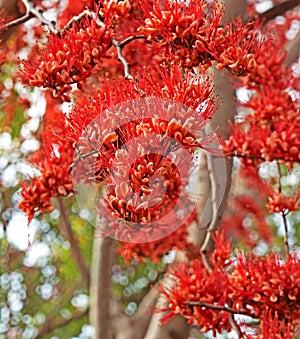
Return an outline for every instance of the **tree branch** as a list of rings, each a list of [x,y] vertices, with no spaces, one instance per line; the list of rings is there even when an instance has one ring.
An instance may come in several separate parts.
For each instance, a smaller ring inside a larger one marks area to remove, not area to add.
[[[104,22],[101,21],[99,17],[95,12],[88,9],[86,9],[77,15],[72,17],[59,32],[61,34],[65,32],[68,28],[72,26],[73,23],[78,22],[83,18],[87,16],[89,16],[93,18],[99,26],[105,27],[105,26]]]
[[[209,153],[206,155],[207,161],[207,176],[209,177],[210,185],[210,196],[208,197],[210,205],[210,213],[206,217],[205,224],[208,225],[207,231],[200,247],[200,251],[203,262],[209,273],[211,270],[208,255],[212,252],[213,246],[212,236],[214,232],[220,225],[226,206],[228,194],[230,189],[231,181],[232,159],[221,158]],[[211,122],[211,128],[214,130],[219,130],[222,138],[226,138],[228,135],[228,121],[233,120],[236,110],[234,97],[235,91],[226,73],[215,70],[214,75],[216,94],[224,100]]]
[[[248,312],[234,309],[228,306],[226,306],[214,305],[199,301],[187,301],[185,304],[185,305],[190,306],[203,307],[212,310],[230,312],[228,313],[250,316]]]
[[[143,35],[135,35],[131,36],[125,39],[121,42],[119,44],[121,48],[122,48],[128,44],[129,43],[135,40],[140,39],[147,39],[147,37]]]
[[[42,11],[41,11],[34,7],[33,3],[27,0],[22,0],[23,5],[24,5],[26,10],[26,14],[23,16],[12,21],[3,26],[6,28],[20,24],[24,22],[33,17],[35,17],[39,19],[42,24],[46,25],[49,29],[49,30],[55,34],[59,33],[58,32],[53,23],[45,18],[43,15]]]
[[[275,6],[264,12],[259,15],[259,20],[260,18],[263,22],[263,24],[265,24],[269,21],[273,19],[277,16],[283,15],[286,12],[293,9],[295,7],[300,5],[299,0],[289,0]]]
[[[187,322],[183,317],[179,315],[174,318],[170,321],[164,326],[160,325],[162,319],[165,313],[160,312],[152,314],[148,327],[144,336],[143,339],[170,339],[189,338],[190,326]],[[159,309],[164,308],[167,301],[165,296],[161,292],[156,300],[155,308]],[[170,276],[167,274],[165,274],[162,280],[159,281],[160,285],[162,282],[164,286],[170,286]],[[179,260],[179,252],[176,256],[175,262]]]
[[[76,314],[70,318],[66,319],[62,318],[58,318],[54,319],[53,318],[47,319],[45,323],[43,325],[38,332],[38,334],[35,339],[42,339],[44,335],[50,333],[56,329],[63,327],[74,321],[78,320],[84,316],[88,315],[88,309],[86,309],[86,310],[80,313]]]
[[[211,241],[211,237],[213,232],[218,225],[219,220],[218,213],[219,204],[218,203],[218,196],[219,190],[217,186],[217,180],[213,160],[213,155],[209,154],[207,156],[208,173],[210,181],[211,189],[211,200],[212,216],[212,220],[209,225],[206,235],[200,250],[203,262],[208,272],[213,272],[208,259],[206,255],[207,250]]]
[[[113,304],[114,308],[113,317],[114,339],[143,339],[151,318],[152,316],[151,311],[151,307],[154,307],[156,301],[159,293],[158,288],[152,287],[142,299],[139,303],[138,308],[136,312],[133,316],[129,316],[125,315],[123,310],[118,300],[113,300]]]
[[[281,215],[283,219],[284,229],[284,244],[285,248],[286,256],[288,256],[290,251],[289,247],[288,238],[288,228],[286,216],[286,212],[285,211],[281,211]],[[282,187],[281,182],[282,174],[279,162],[278,161],[276,162],[277,166],[278,174],[279,178],[278,179],[278,189],[279,193],[282,193]]]
[[[28,11],[24,16],[19,17],[3,25],[3,29],[6,29],[11,27],[16,26],[25,22],[32,17]]]
[[[142,35],[133,35],[120,42],[115,39],[112,40],[112,44],[116,47],[118,57],[118,61],[122,63],[124,67],[124,75],[125,79],[131,80],[134,78],[133,77],[130,73],[130,66],[128,62],[124,56],[123,57],[123,52],[122,50],[124,46],[133,41],[139,39],[147,39],[147,37]]]
[[[72,256],[76,263],[81,273],[81,277],[83,281],[84,281],[86,286],[88,286],[90,277],[90,272],[83,257],[76,238],[75,238],[66,209],[66,207],[62,199],[63,198],[58,198],[58,202],[62,219],[62,224],[64,231],[71,246],[71,250]]]
[[[243,334],[240,327],[236,321],[234,317],[234,314],[231,313],[229,316],[230,323],[233,330],[237,333],[238,337],[239,338],[243,338]]]
[[[112,339],[112,324],[110,308],[111,290],[111,280],[113,257],[113,240],[110,238],[103,238],[99,237],[94,239],[92,261],[90,291],[90,324],[95,328],[95,333],[92,339]]]
[[[124,75],[125,79],[132,80],[133,78],[133,77],[130,73],[130,66],[128,62],[123,55],[122,51],[122,47],[120,43],[115,39],[113,39],[112,42],[113,44],[116,48],[118,57],[118,61],[122,63],[124,67]]]

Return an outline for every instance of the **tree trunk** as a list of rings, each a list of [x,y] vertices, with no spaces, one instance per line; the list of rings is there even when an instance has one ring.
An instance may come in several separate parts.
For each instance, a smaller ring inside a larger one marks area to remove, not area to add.
[[[110,238],[101,238],[99,237],[94,239],[93,248],[90,287],[90,311],[89,316],[91,325],[95,328],[95,333],[92,339],[112,339],[112,327],[110,311],[111,287],[111,279],[113,256],[113,240]]]

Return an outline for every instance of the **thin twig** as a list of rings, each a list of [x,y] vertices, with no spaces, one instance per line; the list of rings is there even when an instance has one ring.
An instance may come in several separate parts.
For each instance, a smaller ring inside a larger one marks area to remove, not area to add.
[[[248,312],[246,311],[245,311],[234,309],[228,306],[213,305],[211,304],[199,301],[188,301],[184,304],[188,306],[192,306],[203,307],[212,310],[230,312],[228,313],[234,314],[238,314],[243,315],[250,316]]]
[[[284,243],[285,247],[286,255],[287,257],[289,253],[290,252],[288,240],[288,228],[286,216],[286,212],[285,211],[281,211],[282,219],[283,217],[284,231]],[[277,161],[276,161],[278,172],[279,177],[278,182],[278,189],[279,193],[282,193],[282,189],[281,180],[282,174],[279,162]]]
[[[142,35],[135,35],[127,38],[121,42],[120,42],[115,39],[112,40],[112,44],[116,47],[118,57],[118,61],[122,63],[124,67],[124,75],[125,79],[131,80],[134,78],[133,77],[130,73],[130,66],[128,62],[124,56],[123,57],[123,52],[122,50],[124,46],[133,41],[139,39],[147,39],[147,37]]]
[[[26,0],[22,0],[23,3],[26,9],[26,13],[27,12],[31,14],[40,20],[41,23],[47,26],[52,33],[57,34],[58,32],[53,23],[54,22],[52,22],[48,20],[44,17],[42,12],[34,7],[34,6],[30,1]]]
[[[286,256],[288,256],[290,251],[289,247],[288,238],[288,227],[287,223],[286,214],[283,210],[281,213],[283,219],[284,229],[284,242],[286,254]]]
[[[215,174],[214,172],[213,157],[210,153],[207,156],[208,177],[209,176],[211,188],[211,199],[212,215],[212,219],[207,230],[207,232],[205,238],[201,247],[200,251],[203,261],[204,264],[208,271],[208,272],[212,272],[212,270],[211,266],[207,257],[207,252],[210,244],[213,231],[215,230],[218,225],[219,218],[218,211],[219,206],[218,203],[218,189]]]
[[[8,28],[12,26],[15,26],[24,22],[33,17],[35,17],[39,19],[42,24],[46,25],[49,29],[49,30],[55,34],[59,33],[58,32],[53,23],[45,18],[40,10],[36,9],[32,3],[30,1],[26,0],[21,0],[24,5],[26,9],[26,14],[23,16],[7,23],[4,26],[4,28]]]
[[[116,48],[118,56],[118,61],[119,61],[123,64],[124,68],[124,75],[125,79],[132,80],[133,78],[133,77],[130,73],[129,68],[130,70],[130,66],[128,62],[125,58],[122,53],[122,47],[119,42],[115,39],[113,39],[112,42],[113,44]]]
[[[122,48],[129,43],[135,40],[140,39],[147,39],[147,37],[143,35],[134,35],[132,36],[131,36],[127,38],[121,42],[119,42],[119,46]]]
[[[88,16],[94,19],[98,25],[103,27],[105,26],[103,22],[100,19],[96,12],[86,9],[79,14],[75,16],[73,16],[59,32],[60,34],[67,30],[73,23],[78,22],[84,17]]]
[[[30,13],[29,12],[25,12],[27,13],[23,16],[15,19],[3,25],[3,30],[11,27],[16,26],[25,22],[32,17]]]
[[[90,272],[86,264],[79,247],[78,242],[74,235],[70,222],[69,217],[66,211],[66,208],[62,199],[63,198],[59,198],[58,201],[62,218],[63,223],[62,224],[64,227],[67,238],[70,243],[71,247],[71,252],[74,259],[81,273],[81,275],[82,279],[86,282],[86,286],[88,286],[90,277]]]
[[[243,158],[253,160],[260,160],[266,162],[272,161],[262,156],[251,156],[245,155],[241,153],[237,152],[232,152],[230,153],[225,153],[224,156],[228,158],[236,157],[239,158]],[[285,157],[276,157],[271,160],[274,160],[281,161],[279,160],[287,161],[291,163],[296,163],[300,162],[298,160],[294,160],[288,159]]]
[[[243,334],[240,327],[236,321],[234,317],[234,314],[231,313],[229,316],[229,318],[231,326],[236,333],[237,333],[238,337],[239,338],[243,338]]]

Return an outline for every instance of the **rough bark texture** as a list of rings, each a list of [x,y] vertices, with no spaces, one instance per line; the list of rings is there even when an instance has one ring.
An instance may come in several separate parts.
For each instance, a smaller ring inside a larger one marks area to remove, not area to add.
[[[159,322],[161,318],[161,314],[156,314],[152,316],[148,329],[148,330],[144,338],[145,339],[185,339],[189,337],[190,327],[185,320],[180,316],[173,318],[167,325],[163,327],[159,327]]]
[[[91,273],[90,292],[90,309],[89,316],[91,325],[95,328],[95,333],[92,339],[112,339],[112,328],[110,312],[111,284],[111,272],[113,257],[113,242],[111,238],[94,238]]]
[[[151,317],[151,307],[154,306],[157,299],[158,293],[157,289],[153,288],[146,295],[139,304],[137,312],[131,317],[125,315],[119,302],[115,300],[112,302],[113,306],[113,321],[114,339],[143,339],[147,330]]]
[[[208,153],[206,159],[203,158],[203,164],[200,168],[199,177],[210,182],[205,187],[210,190],[201,192],[208,200],[209,204],[206,208],[201,221],[197,239],[198,244],[199,240],[202,244],[201,251],[207,254],[210,252],[212,246],[211,235],[214,230],[219,226],[226,207],[226,203],[231,183],[232,160],[227,160],[224,165],[224,159]],[[236,113],[235,100],[235,90],[229,76],[227,71],[221,71],[214,69],[214,82],[216,95],[220,98],[221,104],[216,114],[210,123],[213,130],[217,130],[221,138],[225,138],[229,135],[228,122],[233,120]],[[231,0],[226,0],[224,3],[226,8],[224,20],[226,22],[231,20],[239,15],[245,20],[246,18],[246,0],[235,1]],[[203,226],[207,226],[206,232],[203,231]]]

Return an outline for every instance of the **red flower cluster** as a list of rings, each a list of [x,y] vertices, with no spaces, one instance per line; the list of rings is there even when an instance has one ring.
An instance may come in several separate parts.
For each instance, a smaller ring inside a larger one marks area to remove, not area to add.
[[[173,210],[174,206],[183,213],[182,220],[193,211],[183,203],[188,198],[184,190],[192,166],[191,155],[196,147],[205,148],[210,143],[210,138],[202,138],[202,130],[214,110],[212,104],[211,89],[206,81],[201,82],[194,77],[187,75],[187,81],[182,81],[178,68],[174,68],[170,75],[164,74],[166,80],[164,88],[145,77],[138,78],[138,87],[134,82],[129,82],[123,87],[119,87],[110,94],[105,86],[95,94],[88,107],[79,106],[70,116],[70,127],[73,131],[74,138],[79,141],[76,147],[82,160],[77,165],[76,173],[84,174],[85,169],[85,178],[75,175],[76,179],[91,180],[107,184],[107,189],[104,195],[104,206],[100,204],[101,214],[106,216],[109,221],[107,232],[118,234],[118,239],[123,238],[122,233],[135,233],[137,229],[128,227],[127,223],[142,223],[145,233],[150,231],[145,225],[150,222],[158,222],[164,216],[168,215],[168,224],[164,221],[160,227],[152,228],[151,232],[157,232],[156,238],[170,233],[169,225],[178,222],[178,216]],[[87,120],[82,111],[94,106],[93,110],[98,116],[86,126]],[[187,107],[168,99],[151,99],[147,96],[167,97],[174,100],[179,99],[183,104],[192,102],[195,108],[199,108],[200,112]],[[123,103],[103,112],[103,95],[105,95],[108,103],[119,100]],[[144,242],[143,238],[135,238],[135,242]],[[124,102],[130,97],[131,101]]]
[[[256,21],[243,24],[239,17],[234,24],[229,24],[223,28],[218,30],[219,36],[217,40],[218,41],[211,52],[217,62],[217,67],[221,69],[225,68],[231,72],[234,76],[244,76],[255,71],[257,65],[256,60],[260,52],[260,48],[258,34],[258,29],[259,25]],[[256,48],[258,44],[259,48]]]
[[[168,253],[172,250],[180,251],[184,251],[188,257],[192,257],[197,255],[199,251],[192,243],[188,241],[188,227],[192,221],[190,217],[185,224],[180,227],[173,233],[167,236],[162,239],[155,241],[138,243],[120,242],[118,244],[117,253],[121,256],[128,262],[133,259],[138,262],[144,262],[150,258],[153,262],[160,262],[163,256]],[[193,214],[191,217],[194,218]]]
[[[212,118],[216,110],[215,104],[212,93],[212,88],[210,80],[207,76],[199,76],[186,72],[184,81],[179,67],[174,64],[168,69],[161,66],[160,75],[161,81],[158,82],[151,77],[151,69],[146,68],[136,76],[135,81],[128,81],[120,80],[112,82],[110,81],[102,81],[100,88],[91,92],[90,94],[80,95],[75,102],[75,108],[70,114],[68,119],[69,131],[68,137],[76,144],[90,122],[107,109],[128,100],[133,100],[148,97],[160,98],[172,100],[185,106],[190,107],[189,115],[183,116],[178,116],[178,121],[188,116],[188,119],[183,127],[186,129],[193,127],[192,133],[196,135],[200,132],[206,121]],[[114,120],[113,113],[110,119],[105,120],[106,128],[103,127],[100,132],[112,127]],[[164,117],[164,124],[173,118],[172,111],[168,116]],[[141,114],[141,112],[137,112],[136,118],[144,118]],[[128,132],[121,136],[128,138]],[[200,110],[200,113],[195,113],[196,110]],[[90,152],[90,149],[82,153]],[[106,141],[111,142],[108,138]],[[101,122],[102,126],[105,122]],[[92,147],[89,144],[88,148]]]
[[[51,32],[46,45],[41,48],[33,49],[27,60],[23,61],[20,73],[20,77],[24,83],[34,86],[50,88],[54,89],[58,94],[63,94],[69,91],[71,84],[82,82],[92,74],[93,69],[99,62],[111,45],[112,41],[112,30],[110,27],[110,20],[102,22],[96,12],[90,12],[79,20],[74,22],[57,34]]]
[[[68,173],[69,167],[73,157],[73,153],[69,147],[66,147],[66,149],[58,148],[59,156],[56,157],[52,155],[47,159],[44,158],[45,154],[40,155],[44,160],[37,164],[40,171],[41,175],[33,178],[30,182],[24,181],[20,183],[22,200],[19,204],[19,208],[27,215],[29,222],[33,219],[35,212],[38,211],[43,214],[52,212],[54,208],[50,201],[52,197],[59,196],[65,196],[74,191],[72,181]]]
[[[273,335],[282,332],[283,328],[290,328],[290,331],[297,331],[300,321],[300,262],[295,253],[290,255],[285,262],[276,255],[272,254],[267,257],[261,259],[251,256],[247,258],[241,254],[237,259],[233,271],[229,276],[228,297],[232,304],[232,307],[238,310],[244,310],[254,317],[263,319],[261,324],[264,336],[269,331],[268,326],[263,318],[267,316],[269,321],[277,322],[276,330],[273,327]],[[262,338],[269,338],[267,335]]]
[[[235,128],[230,137],[225,143],[223,150],[226,153],[235,155],[250,163],[258,164],[264,161],[281,160],[287,162],[298,162],[300,159],[299,151],[300,147],[300,141],[298,137],[300,129],[299,109],[291,99],[287,93],[282,94],[282,92],[274,90],[268,91],[272,97],[258,98],[251,100],[248,106],[256,107],[254,114],[245,118],[245,122],[241,123],[236,123]],[[273,103],[269,104],[272,99]]]
[[[70,142],[64,138],[65,116],[57,107],[48,95],[46,114],[44,118],[45,123],[44,130],[41,136],[42,147],[34,154],[30,161],[40,172],[40,175],[33,178],[29,181],[20,182],[22,200],[19,204],[19,208],[28,216],[30,222],[33,218],[37,210],[43,214],[52,212],[54,207],[50,201],[52,197],[61,196],[66,196],[73,192],[72,178],[69,174],[69,168],[73,161],[74,151]]]
[[[253,113],[246,116],[243,122],[236,122],[230,137],[225,143],[223,149],[225,153],[232,154],[242,158],[249,164],[251,163],[258,164],[263,161],[281,160],[287,163],[298,162],[300,159],[299,151],[300,147],[300,141],[298,137],[300,130],[300,108],[299,103],[295,97],[291,94],[291,90],[296,87],[297,79],[281,64],[285,56],[277,53],[279,47],[270,44],[270,42],[264,45],[264,49],[265,53],[261,52],[256,61],[257,65],[256,69],[244,79],[248,88],[255,90],[250,100],[242,105],[251,109]]]
[[[229,324],[228,320],[229,314],[243,314],[255,318],[261,319],[260,327],[256,330],[249,325],[243,324],[242,326],[245,330],[245,338],[253,338],[247,332],[255,330],[256,334],[255,338],[265,339],[270,338],[294,338],[299,329],[300,321],[300,262],[295,253],[289,256],[285,262],[276,255],[272,254],[264,258],[259,258],[252,255],[247,258],[240,254],[236,261],[232,261],[227,270],[214,269],[210,274],[199,260],[192,260],[188,263],[180,263],[177,267],[170,270],[170,278],[162,288],[162,292],[165,296],[168,304],[165,308],[156,310],[169,312],[163,318],[163,322],[167,322],[177,314],[180,314],[187,319],[189,323],[197,325],[205,332],[211,329],[214,333],[228,330]],[[286,336],[278,337],[282,333],[286,330]]]
[[[254,50],[258,38],[257,31],[257,23],[250,23],[243,25],[239,19],[234,25],[221,26],[221,22],[224,14],[223,10],[217,2],[212,5],[213,7],[208,12],[206,0],[193,0],[186,3],[179,1],[164,1],[162,5],[155,4],[151,10],[144,9],[146,18],[144,26],[140,27],[139,31],[147,36],[149,40],[158,42],[163,50],[164,56],[167,60],[174,57],[173,55],[177,56],[182,67],[190,68],[201,65],[207,68],[211,65],[211,60],[216,60],[218,68],[226,68],[232,73],[237,76],[245,75],[253,71],[256,67],[256,54]]]
[[[267,206],[269,210],[269,213],[277,213],[282,212],[286,213],[296,211],[298,211],[300,206],[300,188],[298,188],[298,193],[292,196],[287,196],[283,194],[282,193],[282,192],[271,191],[269,196]]]
[[[231,243],[227,236],[226,235],[223,229],[220,229],[213,234],[212,238],[214,242],[215,246],[215,248],[212,253],[210,259],[211,264],[216,268],[222,269],[228,266],[232,263],[231,257],[232,249]]]
[[[131,4],[129,0],[121,0],[123,1],[115,0],[104,0],[102,4],[103,5],[100,9],[99,13],[100,13],[101,17],[106,18],[112,17],[112,23],[113,27],[116,24],[127,15],[131,8]]]
[[[193,0],[187,4],[177,1],[171,2],[167,1],[163,1],[162,7],[158,2],[151,7],[151,12],[144,7],[144,11],[146,17],[144,26],[139,28],[139,31],[147,36],[149,40],[156,41],[165,49],[164,53],[166,58],[170,58],[175,53],[179,58],[182,67],[192,67],[205,64],[210,62],[209,54],[207,52],[207,43],[203,49],[198,49],[196,43],[201,44],[202,41],[207,42],[209,36],[214,34],[220,23],[223,13],[221,9],[218,10],[212,22],[209,16],[205,11],[206,6],[205,1],[197,1]]]
[[[209,274],[200,260],[193,260],[188,263],[180,263],[174,267],[170,267],[167,284],[161,288],[163,294],[167,300],[167,305],[165,308],[157,309],[157,312],[168,312],[162,319],[162,324],[166,323],[178,314],[187,319],[190,324],[199,326],[201,331],[205,332],[212,330],[215,336],[217,332],[221,333],[225,330],[230,330],[229,315],[226,311],[213,310],[209,309],[204,306],[194,306],[188,305],[188,302],[200,301],[212,305],[223,305],[226,301],[224,291],[226,291],[228,279],[224,271],[216,270]]]

